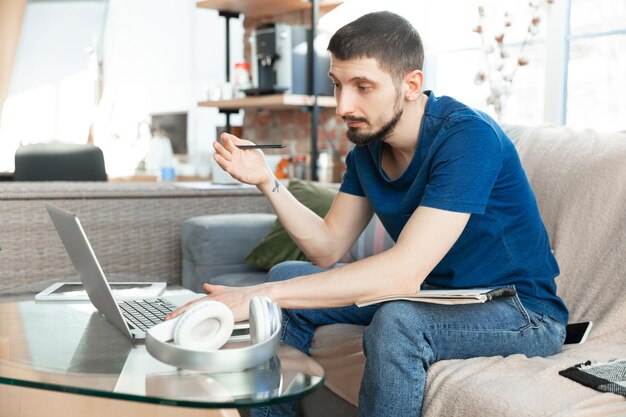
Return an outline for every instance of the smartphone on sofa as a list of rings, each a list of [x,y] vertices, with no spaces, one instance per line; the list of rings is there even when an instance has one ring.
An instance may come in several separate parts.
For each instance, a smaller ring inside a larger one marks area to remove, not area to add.
[[[566,330],[566,336],[564,344],[580,344],[584,343],[587,339],[593,325],[592,321],[585,321],[583,322],[571,323],[567,325]]]

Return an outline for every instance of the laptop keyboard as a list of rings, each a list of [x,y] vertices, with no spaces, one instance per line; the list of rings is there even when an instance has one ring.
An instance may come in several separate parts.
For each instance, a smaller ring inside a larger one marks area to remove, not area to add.
[[[145,332],[145,331],[153,326],[162,322],[167,314],[173,311],[177,308],[174,304],[162,299],[154,299],[150,300],[131,300],[118,303],[125,318],[130,325]]]

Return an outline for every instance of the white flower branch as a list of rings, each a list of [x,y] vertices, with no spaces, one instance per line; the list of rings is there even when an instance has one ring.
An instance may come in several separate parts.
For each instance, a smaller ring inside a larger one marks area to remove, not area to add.
[[[517,54],[514,58],[505,48],[505,40],[513,24],[510,12],[505,12],[503,17],[502,28],[494,34],[487,34],[487,19],[485,6],[479,5],[478,9],[479,21],[477,26],[472,30],[480,36],[485,63],[485,68],[477,73],[475,79],[475,84],[479,85],[488,82],[489,94],[486,99],[487,104],[493,107],[499,121],[502,121],[506,101],[512,93],[512,85],[518,69],[529,64],[529,60],[524,54],[527,46],[533,37],[537,35],[541,21],[541,12],[554,2],[554,0],[531,0],[529,3],[531,19],[527,27],[526,34]]]

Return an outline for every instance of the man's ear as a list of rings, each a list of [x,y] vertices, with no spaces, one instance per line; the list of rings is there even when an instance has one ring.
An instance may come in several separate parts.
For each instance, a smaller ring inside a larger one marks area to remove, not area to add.
[[[406,75],[405,80],[405,85],[408,87],[405,96],[406,99],[410,101],[415,101],[420,97],[423,90],[423,71],[419,70],[413,70]]]

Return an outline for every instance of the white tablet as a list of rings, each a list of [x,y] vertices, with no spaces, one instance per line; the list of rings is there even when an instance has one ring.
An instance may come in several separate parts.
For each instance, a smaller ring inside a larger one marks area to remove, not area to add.
[[[163,293],[166,287],[166,282],[110,282],[109,285],[116,300],[123,300],[145,298],[157,298]],[[34,300],[43,301],[85,301],[89,300],[81,282],[58,282],[50,286],[36,295]]]

